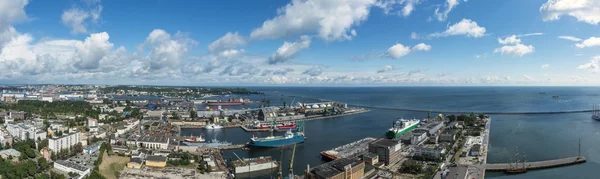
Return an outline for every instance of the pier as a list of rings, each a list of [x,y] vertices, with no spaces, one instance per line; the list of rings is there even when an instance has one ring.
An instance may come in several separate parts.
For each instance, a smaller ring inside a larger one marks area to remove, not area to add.
[[[299,122],[303,120],[307,120],[305,121],[312,120],[325,119],[339,117],[356,114],[367,112],[371,111],[370,110],[364,109],[354,109],[356,110],[347,111],[342,114],[337,115],[325,116],[309,116],[304,119],[300,120],[278,121],[281,122]],[[243,125],[240,126],[240,128],[247,132],[268,132],[272,129],[251,129]],[[275,129],[275,132],[284,132],[288,131],[288,129]]]
[[[559,159],[542,161],[532,162],[525,162],[524,164],[526,169],[529,170],[535,170],[551,168],[566,166],[578,164],[586,162],[586,158],[582,156],[577,156],[579,157],[572,157]],[[515,167],[514,164],[504,163],[501,163],[497,164],[486,164],[485,166],[485,170],[490,171],[507,171],[507,170]],[[522,167],[524,165],[520,163],[518,167]]]

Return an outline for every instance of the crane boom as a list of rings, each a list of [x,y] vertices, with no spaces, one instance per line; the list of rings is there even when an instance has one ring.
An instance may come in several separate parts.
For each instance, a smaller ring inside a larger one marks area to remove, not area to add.
[[[290,161],[289,170],[289,179],[293,179],[294,178],[293,169],[294,158],[295,154],[296,144],[294,144]]]

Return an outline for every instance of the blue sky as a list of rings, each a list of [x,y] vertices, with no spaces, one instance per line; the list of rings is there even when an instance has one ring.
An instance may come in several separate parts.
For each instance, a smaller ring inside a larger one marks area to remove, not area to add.
[[[127,1],[91,0],[47,1],[7,0],[0,3],[0,82],[39,83],[161,84],[186,85],[370,85],[560,85],[599,85],[600,37],[600,0],[506,0],[502,1],[460,0],[340,0],[246,1]]]

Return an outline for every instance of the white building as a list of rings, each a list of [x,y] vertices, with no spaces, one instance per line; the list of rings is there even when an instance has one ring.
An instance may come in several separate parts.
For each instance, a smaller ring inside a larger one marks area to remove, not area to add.
[[[9,92],[5,93],[2,93],[2,97],[5,98],[9,97],[12,98],[19,99],[23,99],[27,96],[26,95],[25,93],[16,93]]]
[[[49,141],[48,146],[51,151],[59,151],[63,149],[68,149],[73,146],[80,142],[80,132],[76,131],[74,132],[68,133],[58,137],[53,137],[49,139]]]
[[[104,142],[100,141],[101,142],[97,142],[87,146],[83,148],[83,152],[91,155],[91,154],[95,153],[99,150],[101,146]]]
[[[162,149],[167,150],[169,145],[169,138],[165,136],[158,137],[154,136],[142,136],[137,139],[132,141],[128,141],[127,144],[129,145],[133,144],[136,147],[143,147],[149,149]]]
[[[36,140],[40,137],[40,140],[46,139],[47,132],[46,134],[46,132],[36,128],[33,124],[17,123],[15,124],[7,124],[6,128],[10,135],[12,135],[14,139],[23,140],[31,139]]]
[[[430,146],[419,147],[421,146],[415,148],[415,155],[429,155],[437,158],[441,157],[445,154],[446,150],[446,149],[442,147]]]
[[[59,160],[54,162],[54,168],[63,172],[68,173],[73,172],[78,174],[80,175],[76,178],[78,179],[82,179],[90,175],[91,170],[90,168],[84,167],[72,162],[61,160]]]
[[[77,98],[84,98],[84,95],[83,94],[71,93],[67,93],[65,94],[59,94],[59,98],[62,99]]]
[[[42,96],[41,101],[45,101],[52,102],[54,101],[54,97],[52,96]]]

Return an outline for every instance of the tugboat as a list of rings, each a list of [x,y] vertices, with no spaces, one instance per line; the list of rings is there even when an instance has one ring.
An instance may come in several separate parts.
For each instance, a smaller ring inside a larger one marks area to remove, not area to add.
[[[191,143],[202,143],[206,141],[202,135],[201,135],[197,137],[191,136],[190,134],[190,137],[183,140],[186,142]]]
[[[594,105],[593,110],[592,119],[599,121],[600,121],[600,106],[596,105]]]

